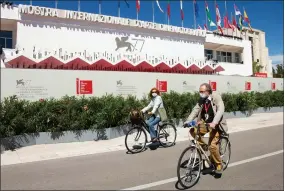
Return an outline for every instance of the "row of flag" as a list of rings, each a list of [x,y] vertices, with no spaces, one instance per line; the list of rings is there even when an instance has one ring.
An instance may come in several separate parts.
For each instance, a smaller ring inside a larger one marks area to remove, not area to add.
[[[224,24],[224,28],[228,29],[229,28],[233,30],[234,32],[237,28],[237,30],[242,31],[244,24],[244,22],[246,22],[252,32],[250,21],[244,8],[244,15],[242,15],[240,11],[236,5],[234,3],[234,8],[235,14],[234,18],[231,14],[232,23],[230,20],[228,16],[227,10],[226,9],[226,13],[223,19]],[[205,0],[205,8],[206,12],[207,20],[209,23],[210,27],[217,27],[222,34],[223,34],[223,31],[221,23],[221,16],[219,10],[218,4],[215,1],[216,15],[216,23],[212,20],[207,2]],[[207,24],[204,24],[204,30],[208,30]],[[202,29],[203,28],[199,25],[198,24],[198,29]],[[236,22],[236,18],[235,16],[239,17],[238,18],[238,23]],[[197,15],[197,13],[194,14]]]
[[[232,22],[231,23],[227,12],[227,9],[223,21],[224,25],[223,27],[232,29],[234,32],[237,28],[237,30],[242,31],[244,24],[245,21],[250,28],[251,32],[252,30],[248,16],[245,10],[243,15],[236,5],[235,3],[234,5],[234,10],[235,14],[234,18],[231,14],[231,18]],[[221,17],[218,5],[215,1],[216,23],[212,20],[209,7],[206,1],[205,0],[205,5],[206,19],[209,23],[210,27],[217,27],[220,31],[223,35],[223,33],[221,22]],[[199,9],[198,4],[196,0],[193,0],[195,29],[196,27],[196,20],[199,16]],[[184,0],[180,0],[180,9],[181,19],[183,22],[184,18],[183,1]],[[168,20],[170,19],[171,13],[170,0],[167,0],[167,10]],[[140,0],[136,0],[136,5],[137,15],[140,11]],[[159,0],[155,0],[158,7],[161,12],[164,13],[164,12],[160,5]],[[208,31],[208,27],[207,24],[208,23],[204,24],[204,29]],[[199,29],[203,29],[202,28],[199,24],[198,27]],[[236,22],[236,15],[238,18],[238,22]],[[129,5],[126,0],[125,1],[126,3],[129,8]]]
[[[253,31],[252,30],[249,18],[244,8],[243,9],[244,13],[243,15],[236,5],[235,3],[234,5],[234,11],[235,15],[234,18],[231,14],[231,23],[230,21],[227,10],[225,15],[223,19],[223,28],[229,28],[233,30],[234,32],[237,28],[237,30],[242,31],[244,24],[244,22],[246,22],[251,31]],[[208,31],[208,22],[211,28],[212,27],[217,27],[217,28],[223,35],[223,32],[221,22],[222,19],[220,14],[218,5],[215,0],[215,2],[216,22],[215,23],[211,17],[211,16],[209,7],[206,1],[207,0],[205,0],[205,4],[206,22],[204,25],[204,29]],[[196,20],[199,16],[199,8],[198,4],[196,0],[193,0],[194,23],[194,25],[195,29],[196,27]],[[180,0],[180,10],[182,25],[184,20],[183,0]],[[171,15],[171,11],[170,0],[167,0],[167,9],[168,23]],[[138,15],[140,11],[141,5],[141,4],[140,0],[136,0],[136,4],[137,18],[138,20]],[[163,14],[165,12],[164,11],[161,7],[159,1],[159,0],[152,0],[154,4],[154,1],[155,1],[159,9]],[[99,2],[99,12],[101,15],[101,13],[100,9],[102,0],[98,0]],[[127,7],[131,7],[130,6],[127,0],[124,0],[125,3]],[[121,0],[118,0],[118,9],[120,9],[120,6]],[[80,10],[80,0],[78,0],[78,5]],[[198,29],[202,29],[202,28],[198,23]],[[153,20],[154,18],[154,6],[153,8]],[[238,23],[236,20],[236,15],[238,18]],[[57,5],[57,0],[56,1],[56,7]],[[226,6],[226,2],[225,0],[225,4]]]

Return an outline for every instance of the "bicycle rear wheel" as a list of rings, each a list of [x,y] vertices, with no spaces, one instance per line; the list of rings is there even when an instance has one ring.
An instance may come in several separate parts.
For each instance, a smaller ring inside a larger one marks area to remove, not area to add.
[[[230,161],[231,155],[231,144],[228,138],[229,137],[221,137],[219,141],[219,145],[220,155],[222,159],[223,166],[223,170],[227,170],[225,169],[227,168]]]
[[[187,189],[193,187],[198,181],[200,177],[201,170],[203,162],[200,151],[194,146],[190,146],[185,149],[182,153],[179,159],[177,169],[177,173],[178,181],[183,188]]]
[[[133,127],[135,128],[130,129],[126,135],[125,140],[125,146],[128,151],[134,154],[137,153],[141,152],[145,149],[147,140],[147,136],[145,131],[141,128],[137,127]]]
[[[159,141],[161,146],[165,147],[169,147],[174,145],[176,140],[177,134],[177,133],[176,129],[174,125],[170,123],[166,123],[162,125],[159,130]]]

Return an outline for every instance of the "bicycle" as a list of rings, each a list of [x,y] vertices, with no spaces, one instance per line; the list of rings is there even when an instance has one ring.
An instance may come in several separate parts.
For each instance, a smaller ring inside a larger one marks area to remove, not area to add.
[[[209,158],[206,152],[198,142],[197,140],[199,136],[198,136],[200,132],[200,127],[198,126],[193,128],[197,128],[197,133],[195,137],[191,142],[193,143],[183,151],[178,161],[177,172],[178,181],[183,188],[188,189],[194,186],[198,181],[201,173],[202,167],[206,166],[205,163],[206,162],[210,165],[208,166],[213,168],[212,173],[215,169],[213,164]],[[222,159],[223,167],[223,172],[227,167],[229,163],[231,155],[231,144],[229,138],[229,134],[227,134],[224,130],[221,135],[218,143],[219,145],[219,151]],[[186,157],[186,161],[183,161],[183,156],[186,155],[187,151],[194,151],[190,156]],[[181,167],[186,169],[185,176],[181,177],[182,173],[180,173]],[[226,153],[228,150],[228,157],[226,158],[225,159]],[[209,124],[205,124],[205,126],[209,128]],[[186,185],[186,182],[190,182],[189,185]],[[196,178],[192,178],[192,175],[196,176]],[[183,181],[185,177],[185,184]],[[185,124],[184,128],[188,126],[186,125]]]
[[[149,133],[149,128],[145,121],[144,120],[152,116],[146,117],[146,115],[141,112],[140,111],[140,116],[137,122],[133,124],[133,128],[130,129],[127,133],[125,139],[125,145],[127,150],[133,154],[141,152],[146,149],[146,144],[151,142],[149,141],[148,140],[147,133]],[[157,126],[157,137],[159,144],[163,147],[170,147],[174,145],[176,140],[177,135],[176,128],[173,123],[169,122],[160,122]],[[128,139],[131,135],[133,132],[135,135],[135,145],[131,146],[128,143]],[[173,133],[173,140],[169,141],[170,137]],[[167,132],[167,128],[173,131],[172,133]],[[138,140],[142,137],[141,141]],[[165,142],[162,141],[165,139]]]

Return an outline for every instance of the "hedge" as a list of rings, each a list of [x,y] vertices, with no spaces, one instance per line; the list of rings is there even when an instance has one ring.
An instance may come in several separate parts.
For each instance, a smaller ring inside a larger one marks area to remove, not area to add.
[[[139,100],[132,96],[125,98],[119,96],[108,95],[100,97],[83,97],[77,98],[74,96],[66,96],[60,99],[53,99],[34,101],[21,100],[14,96],[6,98],[1,102],[0,137],[6,137],[28,133],[49,132],[71,131],[89,129],[98,129],[118,126],[128,123],[128,115],[131,109],[138,108],[140,109],[148,104],[148,99],[146,98]],[[237,94],[226,93],[221,95],[224,101],[226,112],[243,111],[252,111],[260,107],[267,108],[282,106],[284,105],[284,91],[268,91],[263,93],[253,92],[245,92]],[[198,93],[185,93],[181,94],[174,92],[170,92],[162,95],[169,117],[177,119],[183,119],[187,117],[194,106],[199,97]]]

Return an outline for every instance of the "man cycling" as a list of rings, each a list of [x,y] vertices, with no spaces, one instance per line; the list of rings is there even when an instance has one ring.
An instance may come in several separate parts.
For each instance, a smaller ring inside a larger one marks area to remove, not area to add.
[[[219,137],[222,131],[227,131],[227,126],[226,121],[223,117],[224,111],[224,104],[222,99],[220,95],[215,93],[213,94],[211,86],[206,83],[200,85],[199,91],[200,95],[200,99],[185,122],[185,124],[192,124],[192,122],[197,116],[197,123],[200,127],[200,132],[198,140],[199,143],[206,152],[209,148],[210,154],[210,158],[216,168],[215,173],[218,174],[222,174],[223,167],[222,164],[222,160],[219,151],[219,144],[218,146]],[[202,136],[209,132],[209,143],[207,144],[203,141]],[[190,131],[191,136],[194,138],[197,133],[196,128],[192,128]],[[209,124],[209,129],[203,124],[205,123]]]

